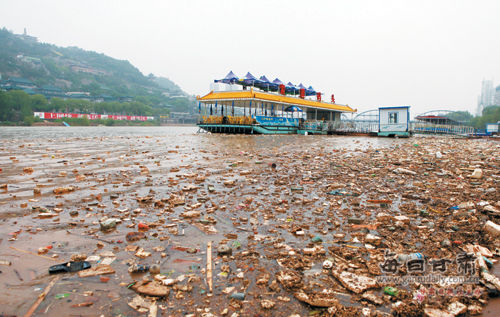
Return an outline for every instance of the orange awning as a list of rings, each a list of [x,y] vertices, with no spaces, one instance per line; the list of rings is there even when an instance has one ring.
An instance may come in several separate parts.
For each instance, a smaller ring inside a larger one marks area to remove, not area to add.
[[[345,105],[335,104],[313,100],[303,99],[295,97],[281,95],[251,90],[243,90],[239,91],[220,91],[216,92],[212,91],[206,95],[201,97],[197,96],[197,100],[204,103],[220,102],[225,103],[233,101],[238,102],[234,106],[239,106],[240,101],[248,101],[252,100],[285,105],[293,105],[303,107],[321,109],[344,112],[356,112],[357,110]]]

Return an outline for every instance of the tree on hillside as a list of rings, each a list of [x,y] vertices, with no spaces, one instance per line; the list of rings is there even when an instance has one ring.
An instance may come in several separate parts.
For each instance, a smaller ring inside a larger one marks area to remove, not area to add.
[[[33,111],[37,111],[44,112],[49,110],[49,105],[47,99],[42,95],[39,94],[31,96],[31,107]]]
[[[494,105],[486,107],[485,107],[482,112],[482,116],[478,116],[473,118],[472,121],[472,125],[476,128],[484,129],[487,123],[495,123],[499,121],[500,121],[500,106]]]
[[[54,97],[56,98],[52,98],[50,102],[50,109],[55,112],[61,112],[65,111],[66,107],[66,104],[64,100],[60,98]]]
[[[14,111],[10,120],[11,121],[21,121],[27,116],[32,115],[30,106],[31,104],[30,96],[26,92],[19,90],[10,91],[12,107]]]
[[[12,107],[12,102],[11,100],[12,98],[9,93],[2,91],[0,91],[0,121],[10,121],[10,119],[14,111]]]
[[[118,60],[100,53],[84,50],[77,47],[60,47],[50,44],[26,41],[4,28],[0,32],[0,74],[6,79],[13,77],[20,77],[28,79],[35,83],[39,89],[43,86],[55,86],[66,92],[88,92],[91,96],[108,101],[115,101],[100,104],[93,101],[55,98],[45,100],[40,96],[26,99],[26,95],[12,95],[8,92],[2,93],[0,106],[6,109],[0,108],[0,120],[18,122],[23,121],[23,115],[30,111],[98,113],[133,115],[165,114],[169,112],[168,105],[172,106],[176,111],[188,112],[193,110],[194,104],[176,84],[167,78],[157,77],[152,73],[145,75],[127,60]],[[127,100],[133,100],[133,103],[119,102]],[[10,101],[5,100],[15,99],[15,105]],[[168,96],[182,96],[174,98]],[[20,104],[24,105],[22,110]]]
[[[474,116],[467,111],[456,111],[458,112],[453,112],[448,114],[447,117],[452,120],[459,122],[468,124],[469,123],[470,123]]]

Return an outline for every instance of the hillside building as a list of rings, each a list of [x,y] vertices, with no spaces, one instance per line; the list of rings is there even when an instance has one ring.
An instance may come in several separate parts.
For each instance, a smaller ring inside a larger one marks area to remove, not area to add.
[[[24,33],[22,34],[16,34],[17,37],[24,40],[24,41],[33,43],[37,43],[38,41],[37,37],[31,36],[27,34],[26,28],[24,28]]]
[[[33,89],[37,88],[36,84],[30,80],[25,78],[17,77],[10,77],[9,79],[5,80],[0,83],[0,88],[4,89],[5,90],[20,90]]]

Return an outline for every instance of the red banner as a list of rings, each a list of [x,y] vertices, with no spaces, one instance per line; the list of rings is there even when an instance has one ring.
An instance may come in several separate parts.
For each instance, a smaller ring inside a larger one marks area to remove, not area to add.
[[[280,86],[279,84],[279,88],[280,94],[285,95],[285,89],[286,91],[285,86],[286,85],[281,84]]]
[[[110,115],[90,114],[86,114],[64,113],[40,112],[35,112],[33,116],[43,119],[51,119],[74,118],[88,118],[89,120],[104,119],[118,120],[135,121],[142,121],[153,120],[155,117],[147,116],[138,116],[116,115]]]

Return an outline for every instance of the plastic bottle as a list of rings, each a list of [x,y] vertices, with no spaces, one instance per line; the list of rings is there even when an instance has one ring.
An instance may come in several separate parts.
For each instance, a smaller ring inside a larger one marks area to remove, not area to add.
[[[316,236],[312,238],[312,242],[317,243],[321,242],[323,241],[321,237],[317,235]]]
[[[420,253],[413,253],[409,254],[398,254],[398,260],[401,262],[407,262],[413,260],[423,260],[424,258],[424,256]]]
[[[70,294],[68,293],[59,293],[61,294],[56,294],[55,297],[57,299],[62,299],[68,297],[69,297]]]
[[[151,274],[159,274],[160,272],[160,266],[158,264],[154,264],[150,266],[149,270]]]
[[[232,294],[231,293],[230,298],[231,298],[239,300],[244,300],[245,296],[245,293],[241,293],[237,292]]]
[[[384,293],[385,293],[392,296],[398,296],[399,292],[400,291],[396,288],[388,286],[384,287]]]

